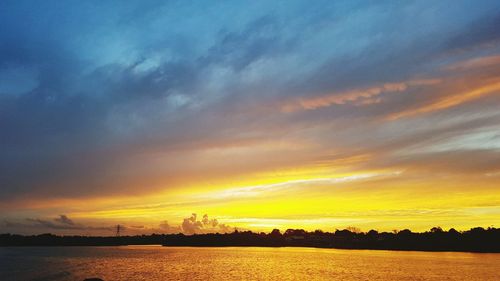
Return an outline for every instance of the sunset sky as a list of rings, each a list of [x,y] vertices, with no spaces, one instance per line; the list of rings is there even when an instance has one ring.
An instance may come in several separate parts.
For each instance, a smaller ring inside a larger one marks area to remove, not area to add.
[[[420,232],[435,226],[464,230],[477,226],[500,226],[500,1],[72,1],[5,1],[0,1],[0,233],[113,235],[113,226],[121,224],[126,234],[230,232],[236,228],[257,231],[293,228],[332,231],[350,226],[383,231],[408,228]]]

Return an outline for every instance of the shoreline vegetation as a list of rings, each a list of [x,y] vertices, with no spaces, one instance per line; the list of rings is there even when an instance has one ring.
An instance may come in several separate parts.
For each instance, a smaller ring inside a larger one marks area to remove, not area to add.
[[[500,253],[500,228],[486,228],[478,227],[465,231],[457,231],[453,228],[448,231],[443,230],[439,227],[434,227],[429,231],[418,233],[413,232],[407,229],[399,231],[387,232],[378,232],[374,230],[362,232],[354,228],[325,232],[318,230],[310,232],[300,229],[289,229],[282,233],[277,228],[269,233],[256,233],[249,231],[237,231],[225,234],[213,233],[188,235],[182,234],[159,234],[128,236],[60,236],[52,234],[44,234],[28,236],[13,234],[0,234],[0,246],[111,246],[134,245],[148,245],[155,244],[167,246],[216,247],[246,247],[250,246],[263,247],[301,247],[353,249],[392,250],[425,251],[456,251],[467,252]]]

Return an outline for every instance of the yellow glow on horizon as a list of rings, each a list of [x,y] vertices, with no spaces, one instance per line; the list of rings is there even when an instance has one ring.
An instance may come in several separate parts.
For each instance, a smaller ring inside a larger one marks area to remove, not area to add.
[[[328,231],[349,226],[355,226],[363,229],[374,228],[381,230],[390,230],[394,228],[410,228],[417,231],[428,229],[431,224],[438,224],[443,227],[467,228],[479,223],[495,222],[500,213],[498,196],[490,192],[495,185],[485,182],[482,189],[470,189],[477,181],[463,181],[457,190],[458,181],[435,180],[434,183],[439,189],[426,182],[398,181],[400,173],[369,173],[333,178],[310,178],[298,180],[293,176],[287,181],[281,181],[284,177],[276,179],[268,179],[269,184],[242,186],[214,190],[210,188],[200,193],[179,194],[167,198],[154,195],[143,196],[134,201],[129,201],[127,206],[118,207],[115,202],[110,206],[100,206],[70,213],[70,217],[89,220],[124,221],[141,223],[153,226],[166,219],[173,225],[177,225],[192,213],[207,214],[223,223],[242,229],[251,229],[255,231],[268,231],[274,228],[303,228],[308,230],[321,229]],[[173,205],[164,202],[179,202]],[[149,202],[141,205],[138,201]],[[484,205],[482,209],[477,206]]]
[[[466,229],[474,226],[500,223],[500,199],[496,191],[495,174],[479,176],[461,175],[450,178],[407,172],[403,169],[354,170],[349,167],[372,160],[375,155],[364,153],[302,166],[249,173],[244,175],[232,175],[208,181],[202,180],[192,181],[185,185],[168,186],[164,189],[136,195],[72,199],[39,200],[34,202],[26,201],[19,207],[45,212],[47,217],[56,217],[63,213],[75,220],[108,225],[120,223],[141,225],[156,231],[160,222],[168,221],[170,225],[177,226],[192,213],[206,214],[222,223],[242,229],[257,231],[269,231],[273,229],[302,228],[309,230],[321,229],[327,231],[353,226],[366,230],[370,229],[387,230],[408,228],[419,232],[437,225],[447,228]]]

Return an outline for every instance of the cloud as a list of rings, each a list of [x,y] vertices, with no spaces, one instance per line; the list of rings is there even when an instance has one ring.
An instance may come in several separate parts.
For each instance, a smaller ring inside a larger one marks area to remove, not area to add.
[[[478,99],[484,96],[491,94],[495,94],[500,92],[500,82],[494,81],[493,83],[486,85],[480,87],[469,91],[445,97],[431,103],[418,108],[411,109],[393,114],[389,115],[386,119],[393,120],[414,115],[421,114],[441,110],[460,105],[467,102]]]
[[[54,220],[60,223],[70,225],[75,225],[75,223],[65,215],[60,215],[60,217],[55,219]]]
[[[461,178],[463,174],[471,176],[476,175],[484,175],[500,171],[500,155],[499,149],[453,149],[453,150],[430,152],[409,153],[405,155],[399,155],[385,158],[384,160],[379,161],[379,167],[396,167],[410,172],[419,172],[454,175]],[[462,160],[467,158],[467,162]]]
[[[52,219],[33,218],[4,220],[1,224],[3,231],[7,232],[23,234],[31,234],[50,233],[66,235],[82,235],[80,234],[89,235],[113,235],[116,229],[116,225],[102,226],[104,225],[91,225],[76,223],[65,215],[60,215],[59,217]]]
[[[459,50],[464,50],[478,48],[490,44],[496,43],[500,38],[500,32],[495,28],[500,22],[500,17],[498,14],[498,6],[491,6],[489,11],[485,11],[483,17],[474,19],[460,32],[449,38],[446,47],[454,51]]]
[[[255,197],[265,197],[273,195],[278,195],[285,193],[291,193],[307,189],[311,190],[316,186],[332,186],[343,183],[377,179],[397,176],[401,173],[397,171],[396,172],[384,173],[385,172],[377,173],[365,173],[341,177],[331,178],[322,178],[306,179],[287,181],[278,183],[257,185],[255,186],[236,187],[216,192],[210,192],[200,197],[204,198],[209,198],[219,200],[238,200]],[[207,224],[211,224],[211,222],[207,220]],[[205,218],[206,214],[203,221],[205,225]],[[214,224],[217,224],[216,219]]]
[[[65,215],[61,215],[57,218],[53,219],[53,221],[46,220],[38,218],[27,218],[26,221],[30,223],[34,227],[40,227],[49,229],[62,230],[82,230],[87,228],[87,226],[79,224],[74,223],[73,220],[72,220]]]
[[[201,221],[197,220],[197,216],[194,212],[189,218],[184,219],[181,225],[182,232],[189,235],[193,234],[214,233],[216,232],[221,233],[226,233],[234,231],[233,227],[223,224],[219,224],[218,219],[209,219],[207,214],[204,215]]]
[[[471,70],[479,68],[489,67],[496,66],[500,65],[500,55],[494,55],[490,56],[483,56],[469,59],[462,61],[457,62],[450,65],[445,65],[445,70],[456,71],[462,71]]]
[[[180,226],[173,226],[169,225],[168,221],[163,221],[165,222],[160,223],[159,227],[159,231],[162,233],[171,234],[181,233],[182,231]]]
[[[33,226],[38,226],[51,229],[82,229],[82,227],[80,226],[73,226],[65,224],[61,224],[53,223],[53,222],[41,219],[37,219],[29,218],[25,220],[33,224]]]
[[[281,109],[286,112],[292,112],[300,109],[307,110],[313,110],[318,108],[327,107],[335,104],[340,105],[350,103],[357,105],[364,105],[381,101],[374,98],[384,93],[399,92],[405,92],[409,87],[433,85],[441,82],[439,79],[425,79],[423,80],[415,80],[393,83],[386,83],[382,85],[362,89],[358,89],[324,95],[317,97],[306,99],[299,98],[299,100],[286,104]]]
[[[81,233],[88,235],[104,235],[106,236],[115,234],[117,225],[120,225],[122,235],[136,235],[156,233],[159,234],[172,234],[183,233],[187,235],[209,233],[230,233],[236,229],[226,224],[219,223],[217,219],[211,219],[205,214],[200,221],[197,219],[197,215],[193,213],[190,218],[185,218],[180,225],[171,225],[167,221],[163,221],[156,227],[151,227],[142,225],[122,223],[116,222],[115,224],[109,223],[105,225],[97,225],[94,223],[87,224],[77,223],[64,214],[54,219],[32,218],[27,218],[23,220],[5,220],[1,223],[5,231],[10,231],[14,233],[40,233],[49,232],[59,234],[73,235]]]

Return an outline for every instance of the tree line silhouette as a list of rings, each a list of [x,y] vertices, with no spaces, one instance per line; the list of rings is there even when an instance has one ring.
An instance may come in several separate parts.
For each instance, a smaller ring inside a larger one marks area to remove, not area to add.
[[[448,231],[444,231],[439,227],[434,227],[430,231],[419,233],[413,232],[407,229],[401,231],[385,232],[380,232],[373,230],[366,232],[361,232],[353,228],[328,232],[324,232],[320,230],[309,232],[302,229],[289,229],[282,233],[277,228],[269,233],[256,233],[249,231],[234,231],[233,233],[223,234],[218,233],[186,235],[182,234],[156,234],[146,235],[109,237],[99,236],[59,236],[51,234],[46,234],[27,236],[12,234],[0,234],[0,246],[104,246],[160,244],[166,246],[196,246],[211,247],[234,246],[285,247],[308,247],[354,249],[414,250],[425,251],[459,251],[482,252],[500,252],[500,229],[491,227],[486,229],[479,227],[473,228],[467,231],[457,231],[453,228]]]

